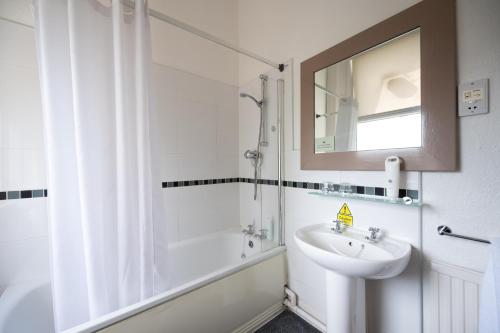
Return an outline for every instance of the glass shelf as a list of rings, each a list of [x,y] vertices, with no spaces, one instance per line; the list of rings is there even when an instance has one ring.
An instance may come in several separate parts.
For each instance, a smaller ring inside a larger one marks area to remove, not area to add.
[[[350,199],[366,201],[377,202],[397,205],[404,206],[415,207],[419,207],[423,204],[418,200],[414,200],[410,203],[403,202],[403,199],[399,198],[395,200],[391,200],[384,196],[377,196],[358,194],[350,193],[352,194],[342,194],[338,192],[330,192],[326,194],[320,191],[312,191],[307,194],[325,197],[333,197],[345,199]]]

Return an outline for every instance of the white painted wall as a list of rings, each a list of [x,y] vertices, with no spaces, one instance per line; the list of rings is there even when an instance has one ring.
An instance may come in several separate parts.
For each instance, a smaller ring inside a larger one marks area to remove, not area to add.
[[[454,231],[486,238],[500,235],[500,212],[496,208],[500,195],[498,191],[500,179],[497,174],[500,164],[498,133],[500,129],[499,113],[500,95],[496,93],[500,80],[500,43],[497,38],[500,31],[500,3],[495,0],[481,0],[477,1],[457,0],[457,26],[459,77],[461,81],[490,77],[490,115],[460,119],[461,171],[454,173],[424,173],[422,177],[423,185],[423,200],[427,205],[422,209],[423,249],[427,257],[482,271],[487,259],[488,246],[455,239],[436,236],[436,226],[447,223]],[[333,172],[300,170],[300,123],[300,62],[386,18],[416,3],[412,0],[400,1],[387,0],[374,2],[358,1],[270,1],[259,0],[255,1],[239,1],[239,44],[277,62],[294,58],[294,97],[293,110],[286,110],[286,178],[307,181],[344,181],[371,186],[383,184],[383,174],[376,172]],[[307,196],[302,190],[286,189],[286,231],[289,249],[289,284],[298,292],[300,305],[323,321],[325,317],[323,277],[321,270],[300,255],[296,250],[291,237],[294,231],[302,225],[326,221],[334,218],[341,202],[334,199],[327,201]],[[368,318],[380,317],[381,321],[368,326],[375,332],[405,332],[416,328],[417,312],[407,315],[400,312],[389,313],[387,306],[400,302],[400,310],[418,307],[418,297],[407,294],[412,288],[400,288],[388,281],[386,287],[367,291],[371,297],[389,297],[389,302],[368,303]],[[381,225],[395,235],[405,237],[415,244],[419,241],[420,211],[383,205],[351,202],[356,225]],[[240,82],[246,82],[266,68],[240,57]],[[408,188],[419,188],[420,173],[408,173],[403,183]],[[426,295],[424,306],[430,296]]]
[[[186,71],[203,77],[212,79],[236,86],[238,82],[238,57],[236,53],[158,20],[152,17],[151,22],[151,31],[153,58],[154,62]],[[150,7],[229,42],[236,44],[238,40],[237,19],[237,2],[233,0],[191,0],[187,1],[171,0],[151,0]]]
[[[262,0],[250,1],[238,0],[239,45],[276,62],[282,62],[293,57],[297,65],[302,61],[371,26],[386,18],[395,14],[418,1],[414,0],[351,1],[335,0],[315,0],[311,1],[287,0],[266,1]],[[239,77],[240,83],[248,82],[269,66],[260,64],[243,56],[240,58]],[[294,76],[297,93],[300,72],[296,71]],[[299,95],[295,94],[295,102],[297,106]]]
[[[424,248],[428,257],[481,271],[485,268],[488,250],[488,246],[454,239],[437,237],[435,230],[439,224],[447,224],[455,232],[483,238],[500,237],[500,209],[498,208],[500,199],[500,135],[500,22],[500,2],[496,0],[480,0],[476,1],[458,0],[457,12],[458,54],[458,74],[460,82],[482,78],[490,78],[490,114],[459,119],[460,146],[460,171],[455,173],[423,173],[424,200],[432,206],[424,210]]]

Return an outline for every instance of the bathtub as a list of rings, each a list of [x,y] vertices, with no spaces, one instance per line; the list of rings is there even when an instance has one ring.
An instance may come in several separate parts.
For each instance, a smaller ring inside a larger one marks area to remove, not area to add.
[[[90,332],[100,331],[104,333],[151,332],[187,333],[206,332],[223,333],[228,332],[247,332],[281,311],[285,280],[285,272],[284,247],[276,247],[261,253],[261,248],[270,248],[269,240],[261,241],[253,238],[251,243],[237,230],[227,230],[197,238],[175,243],[169,246],[170,289],[160,294],[65,331],[63,333]],[[0,297],[0,333],[15,332],[53,332],[50,291],[49,282],[37,282],[9,286]]]
[[[53,332],[53,322],[51,292],[49,282],[37,280],[11,285],[0,295],[0,333],[10,333]]]

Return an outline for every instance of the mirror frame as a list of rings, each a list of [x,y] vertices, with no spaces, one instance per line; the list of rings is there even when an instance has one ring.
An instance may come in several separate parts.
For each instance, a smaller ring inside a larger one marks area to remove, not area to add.
[[[392,154],[403,158],[402,170],[413,171],[456,171],[458,166],[457,124],[456,59],[456,41],[455,0],[425,0],[308,59],[301,63],[301,170],[384,170],[384,159]],[[420,27],[421,38],[420,46],[421,66],[422,147],[343,152],[315,154],[314,118],[315,113],[314,106],[314,73],[392,39]]]

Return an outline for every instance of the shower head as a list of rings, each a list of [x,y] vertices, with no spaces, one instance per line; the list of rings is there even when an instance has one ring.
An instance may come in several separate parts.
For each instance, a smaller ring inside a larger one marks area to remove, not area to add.
[[[259,101],[254,97],[246,93],[240,93],[240,97],[244,98],[247,97],[254,101],[257,105],[260,109],[261,108],[263,101]]]

